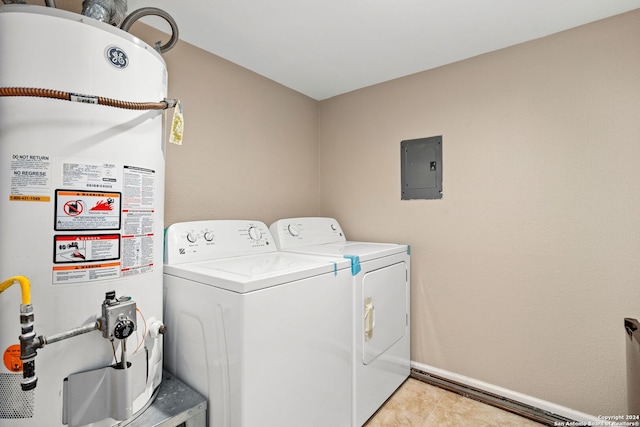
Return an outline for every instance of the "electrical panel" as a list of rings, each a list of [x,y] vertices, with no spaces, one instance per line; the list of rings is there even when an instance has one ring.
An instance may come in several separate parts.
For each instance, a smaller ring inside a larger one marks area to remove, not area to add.
[[[442,199],[442,136],[435,136],[401,141],[401,200],[420,199]]]

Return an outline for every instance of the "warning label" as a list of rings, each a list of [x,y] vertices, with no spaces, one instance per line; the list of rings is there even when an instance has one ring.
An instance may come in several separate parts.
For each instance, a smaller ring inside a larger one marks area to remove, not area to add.
[[[120,262],[115,262],[113,263],[107,263],[91,265],[57,266],[53,268],[53,284],[62,284],[84,282],[112,279],[116,278],[120,276]]]
[[[56,209],[55,230],[115,230],[120,229],[121,207],[121,193],[111,193],[76,191],[56,190]]]
[[[11,157],[10,201],[50,202],[49,190],[50,192],[51,170],[51,163],[48,155],[14,154]]]
[[[23,369],[23,364],[20,358],[20,344],[15,344],[8,347],[5,351],[3,357],[4,366],[11,372],[21,372]]]
[[[54,260],[55,264],[64,263],[94,262],[98,261],[118,260],[120,256],[120,234],[109,234],[107,235],[58,235],[54,236]]]

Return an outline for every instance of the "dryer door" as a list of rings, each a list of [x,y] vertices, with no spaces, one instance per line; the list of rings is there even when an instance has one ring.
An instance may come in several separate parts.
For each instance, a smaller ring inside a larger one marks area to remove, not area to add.
[[[365,365],[370,363],[387,350],[407,333],[408,309],[407,304],[408,300],[407,289],[406,265],[403,261],[383,268],[365,273],[362,280],[362,322],[363,328],[362,332],[363,348],[362,360]]]

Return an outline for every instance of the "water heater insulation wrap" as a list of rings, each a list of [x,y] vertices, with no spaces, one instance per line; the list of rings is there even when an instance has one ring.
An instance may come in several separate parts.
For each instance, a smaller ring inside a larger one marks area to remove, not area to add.
[[[162,253],[164,189],[164,159],[163,110],[137,111],[46,98],[0,97],[0,280],[23,274],[31,280],[31,299],[35,317],[34,330],[39,335],[50,336],[93,322],[101,315],[101,305],[108,290],[131,297],[137,304],[137,330],[127,341],[127,359],[131,362],[133,413],[144,408],[162,379],[162,338],[148,334],[147,326],[162,319]],[[165,62],[154,49],[124,31],[80,15],[42,6],[0,5],[0,87],[36,87],[138,102],[161,100],[167,98],[167,75]],[[19,337],[20,286],[12,286],[0,295],[0,352],[4,357],[0,369],[0,427],[63,426],[75,417],[69,410],[83,403],[69,404],[68,378],[111,366],[121,356],[117,339],[113,346],[98,330],[45,346],[36,357],[37,388],[24,392],[20,388]],[[106,419],[90,424],[95,427],[116,425],[115,419]]]

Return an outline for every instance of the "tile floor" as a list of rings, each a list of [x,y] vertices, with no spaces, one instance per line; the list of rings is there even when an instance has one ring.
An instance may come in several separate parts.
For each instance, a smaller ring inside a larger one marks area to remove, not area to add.
[[[484,404],[412,378],[409,378],[364,426],[367,427],[447,427],[451,426],[488,427],[538,427],[543,425],[500,409]]]

